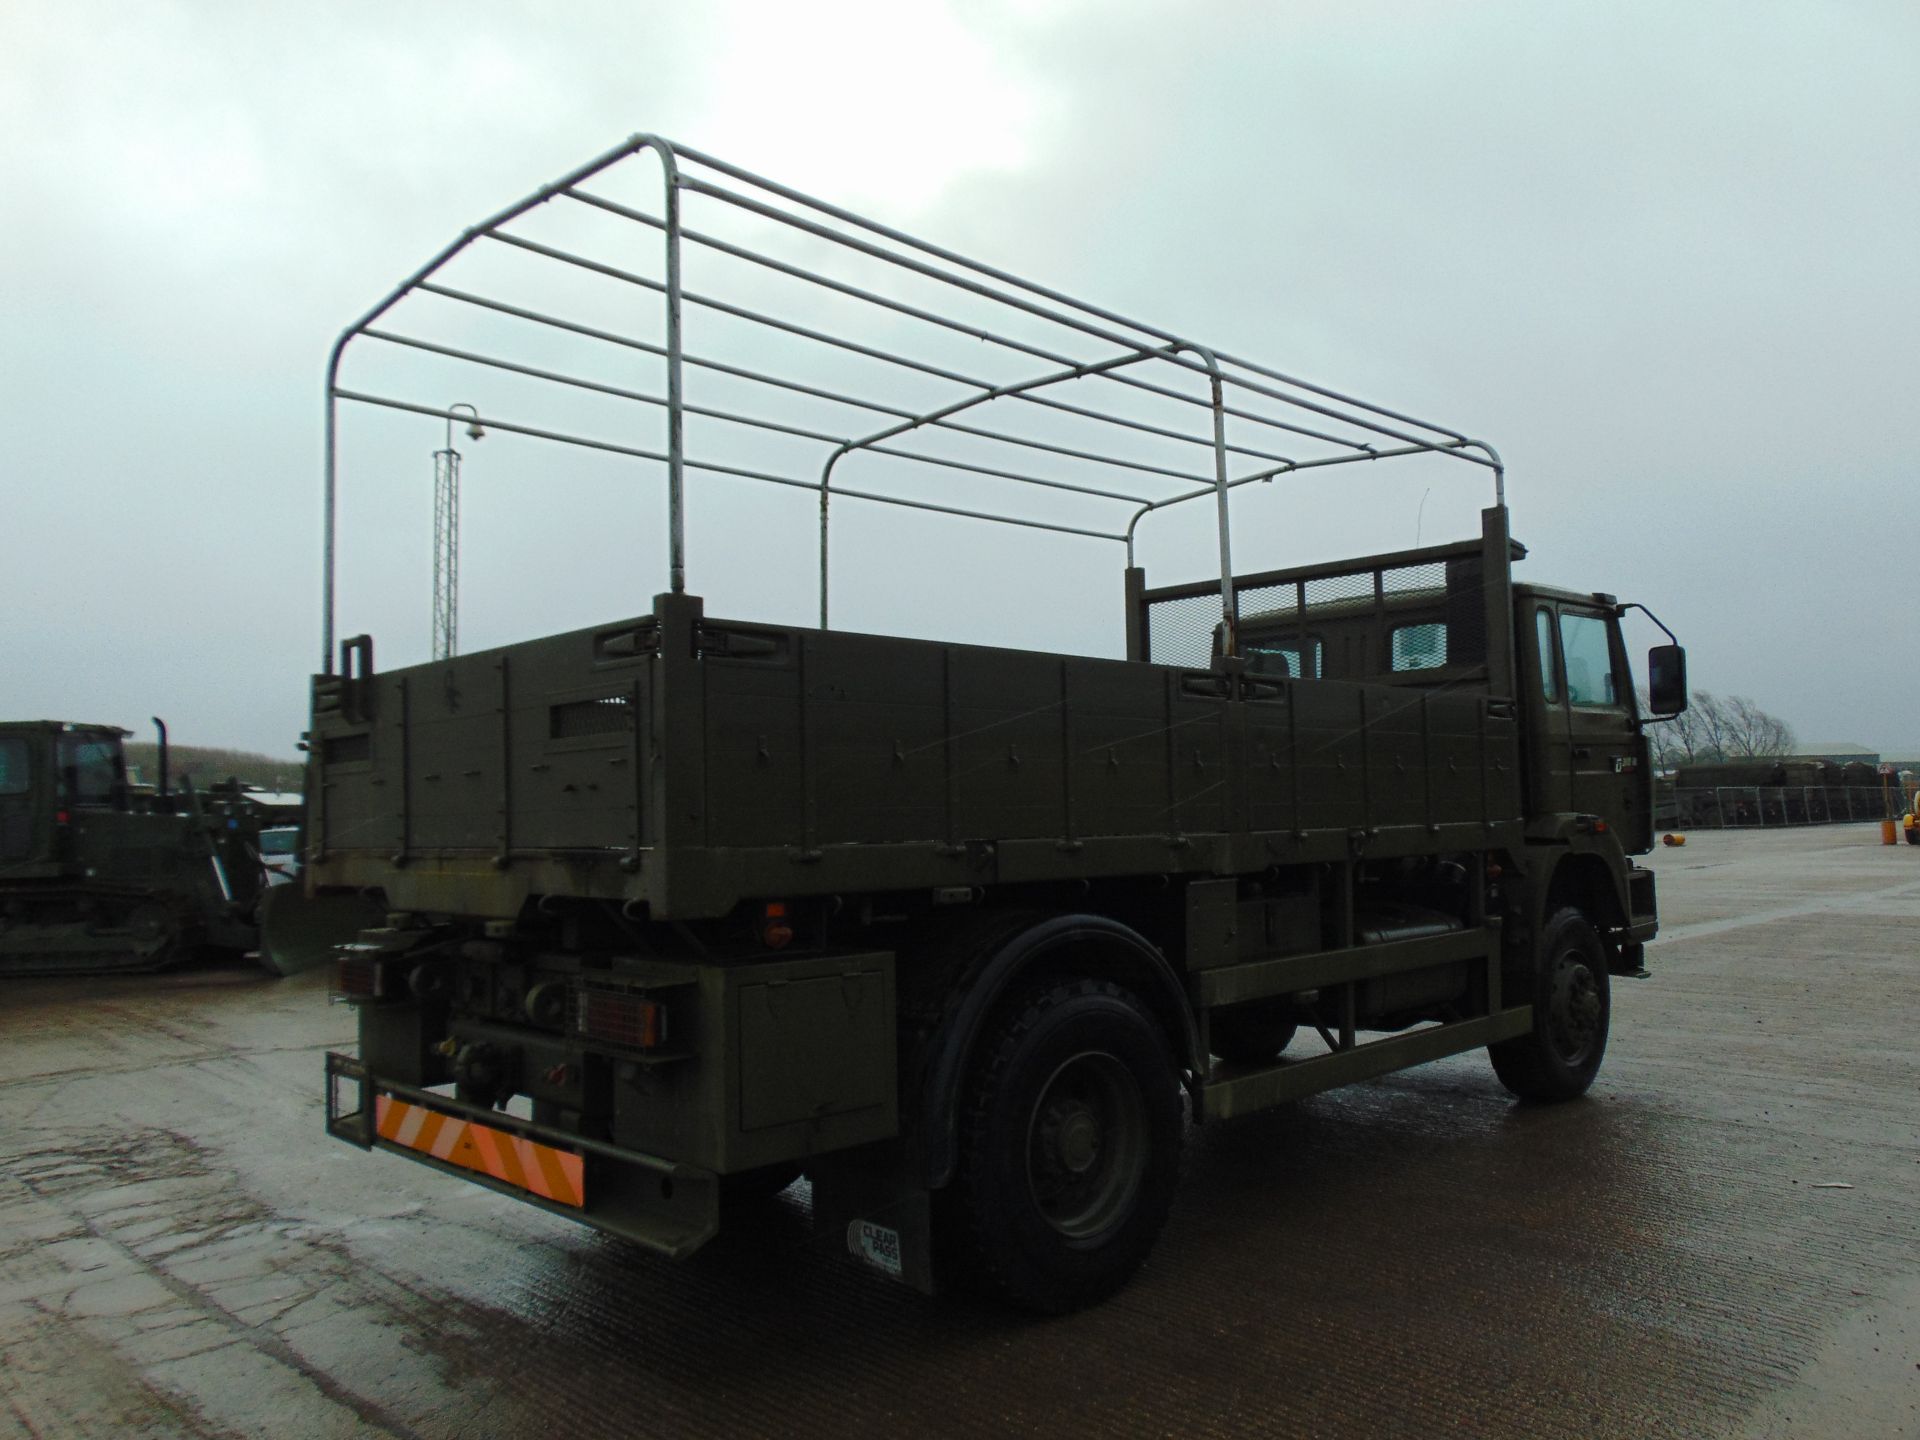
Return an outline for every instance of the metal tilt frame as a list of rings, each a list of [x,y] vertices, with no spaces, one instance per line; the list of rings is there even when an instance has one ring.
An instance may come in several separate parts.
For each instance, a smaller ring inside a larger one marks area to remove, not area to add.
[[[471,405],[439,407],[402,394],[343,388],[339,377],[346,348],[361,338],[505,375],[665,411],[664,450],[488,411],[491,430],[662,465],[667,476],[667,567],[671,591],[685,590],[685,472],[694,471],[815,492],[819,507],[819,625],[829,625],[831,502],[857,500],[1119,544],[1131,570],[1137,527],[1150,513],[1209,495],[1216,502],[1223,651],[1236,654],[1230,492],[1303,469],[1434,454],[1492,470],[1496,505],[1505,505],[1504,469],[1493,448],[1465,433],[1343,394],[1114,313],[957,254],[658,136],[639,134],[465,231],[338,336],[326,366],[322,667],[335,672],[339,402],[445,419],[448,444],[436,457],[435,658],[457,650],[458,462],[451,422]],[[456,283],[455,261],[480,241],[658,297],[663,321],[659,340],[606,328]],[[645,356],[664,363],[665,395],[381,324],[404,300],[431,296],[426,312],[508,322],[580,342],[582,355]],[[686,244],[830,298],[835,316],[855,311],[885,323],[872,339],[682,287]],[[663,242],[658,277],[602,259],[527,236],[515,224],[555,200],[658,232]],[[791,237],[802,254],[872,264],[896,286],[931,286],[1019,324],[985,329],[970,314],[930,307],[772,252],[772,237]],[[763,355],[793,351],[796,343],[953,394],[941,404],[905,403],[895,389],[837,389],[815,363],[776,369]],[[701,444],[817,442],[826,454],[812,474],[687,453],[686,416],[699,420]],[[645,150],[661,164],[662,204],[655,215],[582,187]],[[733,358],[684,349],[683,319],[690,306],[776,339]],[[899,482],[928,468],[1046,501],[1041,514],[940,492],[930,497]],[[964,370],[897,346],[905,332],[965,337],[984,359]],[[724,378],[728,394],[779,397],[784,411],[690,403],[687,371]],[[683,223],[685,196],[740,221],[758,247]],[[884,488],[838,484],[836,470],[855,454],[887,460]],[[1071,440],[982,421],[1013,413],[1074,434]],[[936,437],[954,446],[993,446],[966,459],[925,448]],[[988,364],[1016,355],[1026,378],[992,374]],[[1205,426],[1183,426],[1168,415],[1205,409]],[[850,409],[870,419],[850,432],[843,426]],[[1091,425],[1107,443],[1078,438]]]

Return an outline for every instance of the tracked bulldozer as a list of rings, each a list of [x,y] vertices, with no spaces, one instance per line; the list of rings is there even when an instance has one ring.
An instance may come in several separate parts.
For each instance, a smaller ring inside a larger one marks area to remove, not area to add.
[[[264,797],[230,781],[202,789],[169,783],[165,726],[156,719],[161,741],[157,784],[133,784],[124,756],[126,731],[116,726],[52,721],[0,722],[0,975],[94,975],[158,970],[210,949],[247,953],[259,945],[260,909],[270,887],[258,840],[263,829],[299,822],[300,807],[293,797]],[[268,968],[288,973],[286,968],[267,958]]]

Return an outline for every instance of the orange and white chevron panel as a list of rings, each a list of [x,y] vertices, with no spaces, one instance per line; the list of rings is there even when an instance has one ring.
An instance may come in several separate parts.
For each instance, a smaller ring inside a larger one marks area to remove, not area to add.
[[[447,1163],[489,1176],[547,1199],[573,1207],[584,1206],[583,1157],[381,1094],[376,1099],[376,1127],[380,1138]]]

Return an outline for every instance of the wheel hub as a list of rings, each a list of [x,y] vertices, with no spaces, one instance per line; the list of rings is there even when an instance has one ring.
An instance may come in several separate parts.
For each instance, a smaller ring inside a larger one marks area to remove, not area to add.
[[[1578,1063],[1598,1035],[1602,1014],[1598,985],[1592,972],[1586,964],[1569,958],[1563,960],[1556,970],[1550,1020],[1555,1047],[1568,1063]]]
[[[1077,1105],[1057,1107],[1046,1128],[1045,1141],[1052,1156],[1066,1172],[1077,1175],[1085,1174],[1094,1164],[1101,1149],[1102,1127],[1099,1119],[1087,1106]]]
[[[1139,1187],[1145,1169],[1147,1148],[1145,1109],[1136,1083],[1111,1056],[1090,1052],[1063,1063],[1042,1091],[1029,1130],[1028,1177],[1032,1197],[1046,1223],[1069,1238],[1082,1239],[1100,1233],[1125,1213]]]

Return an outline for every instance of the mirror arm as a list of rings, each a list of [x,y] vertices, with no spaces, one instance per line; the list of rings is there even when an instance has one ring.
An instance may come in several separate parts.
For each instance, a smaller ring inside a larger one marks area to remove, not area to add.
[[[1677,636],[1647,607],[1637,601],[1614,606],[1615,619],[1624,619],[1629,612],[1637,610],[1646,615],[1653,624],[1666,635],[1669,642],[1676,647],[1681,646]],[[1685,713],[1687,707],[1683,705],[1681,709],[1670,712],[1635,717],[1636,728],[1643,730],[1645,726],[1672,720]]]
[[[1637,601],[1615,606],[1615,617],[1622,620],[1631,610],[1639,610],[1644,614],[1666,635],[1669,642],[1675,645],[1680,645],[1677,636],[1649,609]]]

